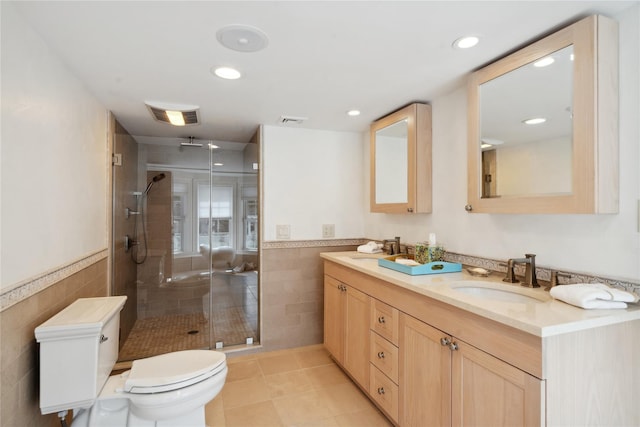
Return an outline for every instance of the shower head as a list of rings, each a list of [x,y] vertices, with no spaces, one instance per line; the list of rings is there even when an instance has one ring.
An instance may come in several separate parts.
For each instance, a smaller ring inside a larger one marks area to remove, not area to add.
[[[143,195],[146,195],[150,190],[154,184],[155,183],[159,181],[160,181],[166,177],[165,173],[161,173],[156,175],[152,178],[152,179],[148,184],[144,192],[143,191]]]

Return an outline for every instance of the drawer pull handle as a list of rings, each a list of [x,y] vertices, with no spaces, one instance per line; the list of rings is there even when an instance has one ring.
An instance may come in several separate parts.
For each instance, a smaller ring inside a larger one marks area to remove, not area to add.
[[[385,393],[385,391],[383,387],[379,387],[377,390],[377,393],[381,395],[384,395]]]
[[[385,318],[384,316],[380,316],[379,318],[378,316],[378,321],[380,324],[384,324],[385,322]]]
[[[447,337],[442,337],[444,338],[441,338],[440,342],[442,346],[448,346],[452,343],[451,342]]]
[[[377,357],[381,359],[383,359],[385,357],[384,352],[381,351],[377,353]]]

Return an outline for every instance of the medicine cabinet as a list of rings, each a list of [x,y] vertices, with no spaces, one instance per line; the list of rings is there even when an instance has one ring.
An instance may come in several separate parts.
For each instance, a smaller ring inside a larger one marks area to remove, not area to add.
[[[431,106],[427,104],[413,103],[372,123],[370,130],[370,208],[371,212],[388,213],[430,213],[432,208],[431,195]]]
[[[468,82],[468,211],[490,213],[614,213],[618,211],[618,35],[616,22],[603,16],[590,16],[544,38],[473,73]]]

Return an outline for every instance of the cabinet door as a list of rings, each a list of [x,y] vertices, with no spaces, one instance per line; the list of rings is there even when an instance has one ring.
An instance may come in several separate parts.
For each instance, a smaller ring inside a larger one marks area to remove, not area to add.
[[[451,424],[451,351],[448,347],[441,344],[441,338],[449,338],[445,333],[407,315],[401,314],[400,319],[400,339],[399,343],[400,359],[400,426],[445,426]]]
[[[346,369],[350,374],[364,389],[368,389],[369,381],[369,355],[370,347],[369,343],[370,331],[369,327],[370,309],[369,296],[353,288],[347,286],[346,297],[345,320],[345,342],[344,365]]]
[[[452,426],[537,426],[544,425],[544,382],[464,342],[458,342],[458,349],[452,352],[452,397]]]
[[[327,350],[339,363],[343,363],[344,357],[344,293],[343,289],[345,285],[330,276],[324,275],[324,345]]]

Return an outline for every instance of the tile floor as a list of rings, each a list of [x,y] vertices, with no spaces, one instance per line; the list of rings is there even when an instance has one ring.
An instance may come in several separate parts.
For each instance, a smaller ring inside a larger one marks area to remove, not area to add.
[[[347,427],[387,427],[392,425],[332,360],[321,344],[302,348],[234,357],[229,354],[228,363],[228,375],[222,392],[206,406],[207,425],[211,427],[242,427],[267,426],[326,427],[330,426]]]

